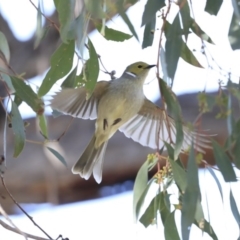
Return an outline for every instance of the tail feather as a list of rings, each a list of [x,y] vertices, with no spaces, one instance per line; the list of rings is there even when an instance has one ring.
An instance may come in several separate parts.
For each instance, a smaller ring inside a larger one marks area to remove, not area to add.
[[[107,141],[100,146],[97,150],[94,146],[95,146],[96,137],[94,135],[83,153],[75,164],[72,169],[73,174],[78,174],[83,178],[87,180],[89,179],[92,173],[96,181],[96,182],[100,183],[102,179],[102,170],[105,152],[107,145]]]

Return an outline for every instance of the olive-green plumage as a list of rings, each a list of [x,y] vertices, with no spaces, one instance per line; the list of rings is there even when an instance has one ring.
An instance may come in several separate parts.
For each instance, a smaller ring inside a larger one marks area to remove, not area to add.
[[[171,139],[175,141],[175,136],[176,132],[175,127],[174,120],[166,115],[165,112],[150,101],[145,98],[143,91],[143,85],[150,69],[155,66],[142,62],[136,62],[127,67],[120,78],[109,81],[102,81],[98,82],[90,98],[86,101],[86,91],[84,88],[72,89],[64,89],[55,95],[51,102],[52,108],[67,114],[85,119],[96,119],[95,132],[86,149],[72,168],[73,173],[78,174],[83,178],[88,179],[92,173],[96,181],[100,183],[102,179],[102,169],[105,152],[108,141],[115,133],[118,130],[122,131],[125,135],[142,144],[142,145],[160,149],[163,145],[163,141],[169,141],[169,132],[171,135]],[[195,148],[201,152],[203,147],[208,147],[208,140],[194,132],[190,131],[187,127],[183,126],[184,138],[183,149],[187,149],[191,144],[192,140],[196,143]]]

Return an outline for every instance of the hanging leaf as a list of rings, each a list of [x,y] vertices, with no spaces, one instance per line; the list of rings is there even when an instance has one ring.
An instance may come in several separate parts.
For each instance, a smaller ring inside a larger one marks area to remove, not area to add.
[[[223,0],[207,0],[206,5],[204,10],[210,14],[213,15],[217,15],[218,11],[219,11],[222,4]]]
[[[29,85],[26,84],[23,80],[12,76],[11,79],[13,86],[16,91],[16,95],[18,96],[24,101],[39,115],[43,114],[44,110],[44,104],[43,102],[32,89]]]
[[[181,223],[182,235],[183,239],[189,240],[189,237],[191,224],[194,222],[197,207],[197,203],[199,199],[200,195],[199,183],[198,172],[198,168],[195,159],[194,149],[193,145],[192,145],[190,150],[187,167],[187,184],[186,191],[183,196],[182,209]]]
[[[240,20],[235,14],[234,12],[232,15],[232,18],[231,23],[229,28],[228,37],[232,50],[240,49],[240,37],[239,39],[240,33],[240,25],[239,27]]]
[[[230,188],[230,204],[233,215],[235,219],[239,226],[240,226],[240,216],[238,208],[236,202],[232,193],[232,191]]]
[[[2,73],[0,75],[2,80],[7,84],[7,88],[8,87],[10,92],[15,92],[15,90],[12,84],[12,82],[10,76],[6,74]]]
[[[43,138],[48,139],[48,135],[47,122],[45,115],[39,115],[37,116],[38,118],[38,123],[40,128],[41,134],[45,137]]]
[[[42,20],[42,12],[41,7],[42,1],[40,1],[38,2],[37,15],[37,25],[36,29],[35,34],[34,49],[36,49],[39,45],[44,35],[45,31],[43,27]]]
[[[157,17],[153,17],[145,26],[143,40],[142,45],[142,49],[146,48],[147,47],[152,46],[153,41],[154,37],[155,30],[156,18]]]
[[[181,2],[180,13],[181,17],[183,26],[183,30],[185,37],[185,41],[187,42],[189,31],[189,29],[191,25],[193,20],[192,19],[190,15],[190,10],[188,1],[183,1]]]
[[[11,116],[11,120],[14,137],[14,152],[13,156],[16,157],[20,156],[19,155],[22,151],[24,147],[25,143],[25,131],[24,124],[17,106],[13,101],[12,103]]]
[[[10,60],[10,51],[8,43],[6,38],[4,34],[0,31],[0,54],[2,51],[2,53],[4,57],[7,62],[8,64]],[[1,53],[0,56],[1,58]]]
[[[181,240],[181,238],[179,236],[176,225],[175,220],[175,211],[174,211],[170,213],[165,222],[164,229],[165,240]]]
[[[74,53],[75,41],[73,40],[68,43],[69,44],[62,43],[58,49],[56,50],[52,56],[50,61],[51,67],[50,69],[43,80],[38,92],[38,96],[42,96],[46,94],[51,88],[56,81],[63,77],[71,70],[73,62]]]
[[[178,157],[182,149],[182,145],[184,136],[183,132],[182,125],[181,108],[175,95],[172,91],[161,78],[160,81],[160,87],[162,96],[164,99],[167,105],[168,110],[175,120],[176,136],[176,140],[174,144],[174,156],[173,160],[176,160]]]
[[[95,24],[95,25],[97,29],[103,37],[107,40],[115,41],[118,42],[122,42],[131,38],[133,36],[128,34],[127,34],[123,32],[110,28],[106,26],[104,26],[104,32],[101,31],[102,27],[102,24]]]
[[[98,78],[99,72],[99,65],[98,56],[92,43],[90,39],[88,44],[89,48],[89,53],[90,57],[86,63],[86,67],[85,71],[86,79],[85,87],[90,95],[91,95],[92,91],[93,91]]]
[[[136,32],[134,27],[128,17],[123,7],[124,3],[124,0],[120,0],[117,2],[117,6],[119,14],[122,18],[123,20],[126,24],[133,35],[138,41],[139,39]]]
[[[188,63],[196,67],[198,67],[203,68],[201,64],[198,61],[186,44],[186,43],[183,42],[182,47],[181,57]]]
[[[209,234],[210,237],[214,240],[218,240],[218,238],[209,222],[208,221],[204,219],[203,222],[203,228],[200,228],[200,229],[208,234]],[[199,226],[199,225],[197,221],[195,221],[194,223],[198,228]]]
[[[53,149],[49,147],[46,148],[60,161],[63,165],[67,167],[67,164],[64,158],[60,153]]]
[[[224,150],[216,141],[212,140],[213,151],[214,153],[214,157],[216,161],[216,163],[223,176],[225,181],[228,182],[232,182],[237,181],[235,172],[234,171],[230,160],[226,153],[225,154]]]
[[[72,31],[72,25],[74,20],[74,16],[75,0],[67,0],[69,1],[63,0],[54,0],[55,6],[57,10],[60,24],[60,32],[61,38],[64,43],[67,43],[69,39],[70,40],[74,39],[75,35]]]
[[[142,17],[142,22],[141,26],[143,26],[151,21],[152,21],[153,18],[156,18],[156,15],[157,11],[158,11],[165,6],[165,1],[163,0],[148,0],[145,5],[144,11]]]
[[[173,173],[173,177],[176,183],[179,187],[180,188],[182,193],[185,192],[187,184],[187,182],[186,171],[177,163],[181,160],[174,161],[173,158],[174,150],[171,145],[165,142],[165,145],[167,149],[169,156],[169,161],[171,165]]]
[[[77,69],[77,65],[66,78],[62,84],[61,85],[62,88],[74,88],[75,86],[75,82]]]
[[[105,13],[103,11],[102,5],[102,1],[98,0],[99,1],[93,0],[84,0],[84,1],[86,8],[91,15],[93,19],[94,18],[97,19],[101,19],[105,17]]]

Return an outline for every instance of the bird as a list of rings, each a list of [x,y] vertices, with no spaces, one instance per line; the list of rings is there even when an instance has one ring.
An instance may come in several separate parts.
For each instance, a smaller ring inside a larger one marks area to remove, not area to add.
[[[65,88],[58,92],[53,97],[50,103],[51,108],[68,115],[79,118],[92,120],[96,119],[95,126],[95,132],[86,148],[78,160],[72,168],[72,174],[78,174],[83,178],[88,180],[92,174],[96,182],[99,183],[102,181],[102,173],[104,158],[107,146],[109,140],[118,130],[124,133],[126,137],[131,138],[142,145],[155,149],[161,149],[164,145],[164,141],[171,141],[175,142],[176,138],[176,129],[174,119],[169,116],[164,109],[162,109],[146,98],[143,91],[143,86],[150,69],[157,65],[150,65],[144,62],[135,62],[126,68],[121,77],[107,81],[98,81],[90,97],[87,99],[87,91],[85,87],[73,88]],[[183,129],[184,136],[182,149],[187,151],[193,140],[195,148],[200,152],[204,152],[204,148],[208,148],[208,141],[205,136],[191,130],[184,124]]]

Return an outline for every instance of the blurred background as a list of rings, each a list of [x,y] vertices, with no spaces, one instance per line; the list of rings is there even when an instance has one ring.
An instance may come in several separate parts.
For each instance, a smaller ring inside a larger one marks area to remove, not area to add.
[[[75,119],[67,130],[71,121],[71,117],[63,116],[56,118],[51,117],[51,110],[46,108],[50,139],[56,139],[66,131],[59,143],[51,143],[51,147],[57,150],[65,157],[68,167],[63,166],[52,154],[48,152],[40,145],[33,143],[43,139],[39,132],[34,114],[27,105],[21,104],[21,113],[26,122],[30,123],[26,131],[28,141],[24,150],[17,159],[13,159],[13,138],[11,129],[7,129],[7,169],[4,175],[6,185],[14,197],[44,230],[54,239],[60,234],[71,239],[92,239],[104,237],[106,239],[122,239],[126,237],[134,239],[158,238],[163,237],[163,232],[161,227],[152,226],[146,229],[139,223],[134,225],[132,215],[132,189],[137,172],[149,153],[155,153],[154,150],[144,147],[127,138],[121,133],[116,133],[109,143],[106,153],[106,159],[104,163],[103,180],[99,185],[91,178],[87,181],[71,173],[71,168],[86,146],[94,130],[94,122],[79,119]],[[29,0],[0,0],[0,30],[6,35],[10,48],[11,54],[10,65],[19,74],[24,74],[24,78],[37,88],[48,70],[50,57],[59,45],[60,41],[59,33],[53,28],[49,28],[48,33],[38,48],[34,49],[35,33],[37,21],[37,12]],[[215,95],[218,88],[219,80],[228,81],[213,68],[208,68],[206,61],[200,51],[201,43],[193,37],[189,36],[190,47],[196,50],[196,55],[205,69],[196,68],[180,60],[174,82],[173,90],[178,96],[183,112],[183,116],[186,121],[193,122],[198,114],[197,92],[205,90]],[[222,68],[238,76],[240,72],[239,64],[240,58],[239,50],[232,51],[227,36],[231,18],[226,16],[231,15],[233,10],[230,1],[224,1],[217,16],[212,16],[204,11],[205,1],[193,1],[193,7],[199,10],[195,12],[195,17],[200,26],[212,39],[216,46],[209,46],[212,56]],[[230,187],[234,193],[236,199],[240,199],[238,188],[239,184],[226,184],[219,175],[224,197],[221,198],[218,187],[207,171],[201,169],[199,175],[201,184],[202,198],[204,209],[219,239],[237,239],[239,235],[239,227],[235,222],[228,205]],[[107,41],[90,25],[89,30],[89,36],[108,71],[116,70],[116,77],[121,75],[126,66],[136,61],[144,61],[154,65],[157,60],[156,46],[159,39],[155,38],[153,46],[142,50],[141,45],[135,38],[119,43]],[[40,236],[44,236],[16,207],[6,193],[5,189],[0,185],[0,203],[17,226],[23,231]],[[227,133],[225,120],[215,120],[216,111],[203,117],[202,128],[209,129],[209,133],[217,133],[216,139],[221,143],[225,141]],[[147,79],[144,90],[147,97],[159,105],[159,86],[153,69]],[[139,36],[143,36],[143,30],[139,27],[141,23],[141,17],[146,1],[142,0],[127,10],[128,16],[138,31]],[[58,23],[57,14],[52,0],[42,0],[44,12],[52,21]],[[130,32],[120,17],[114,16],[112,20],[108,23],[110,27],[126,32]],[[0,234],[3,239],[22,239],[23,237],[9,231],[0,226]],[[190,239],[211,239],[207,234],[203,234],[194,227]],[[1,135],[0,142],[3,149],[3,129],[5,118],[3,108],[0,112],[1,128]],[[213,165],[214,161],[212,152],[208,151],[203,158]],[[98,80],[110,80],[108,75],[101,72]],[[61,84],[59,83],[52,89],[52,93],[58,90]],[[0,96],[5,96],[4,88],[0,86]],[[38,1],[32,0],[34,4],[38,5]],[[209,214],[210,210],[214,212],[214,216]],[[45,99],[47,104],[50,96]],[[44,24],[49,25],[44,18]],[[216,199],[223,199],[217,203]]]

